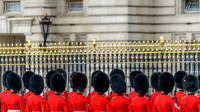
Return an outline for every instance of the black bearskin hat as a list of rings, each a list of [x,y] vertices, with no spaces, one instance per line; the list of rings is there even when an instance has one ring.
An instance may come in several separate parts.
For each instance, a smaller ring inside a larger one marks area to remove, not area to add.
[[[199,82],[196,76],[191,75],[186,75],[183,79],[182,83],[183,81],[183,86],[186,91],[193,92],[197,91],[199,87]]]
[[[22,82],[21,77],[17,74],[13,72],[9,73],[12,74],[7,76],[7,83],[8,81],[7,85],[8,83],[8,88],[12,89],[13,90],[15,91],[13,92],[19,92],[21,90],[22,86]]]
[[[51,90],[58,92],[63,92],[65,90],[66,86],[66,81],[63,75],[62,75],[58,73],[57,73],[53,75],[50,80],[50,84]]]
[[[72,78],[77,72],[73,72],[70,77],[70,86],[73,90],[74,91],[75,91],[74,87],[73,89]]]
[[[94,87],[94,77],[98,72],[102,72],[100,71],[95,71],[92,73],[91,80],[91,86]]]
[[[72,79],[72,83],[73,87],[75,90],[84,91],[85,87],[86,88],[88,80],[87,79],[86,75],[82,73],[78,72],[77,73],[73,75]]]
[[[110,74],[110,78],[111,77],[114,75],[120,75],[125,81],[125,73],[120,69],[113,69]]]
[[[110,80],[112,91],[113,91],[119,95],[124,95],[122,94],[126,92],[126,84],[123,78],[119,75],[113,75]]]
[[[7,77],[10,73],[14,73],[11,71],[6,71],[3,75],[3,85],[7,88],[9,89],[7,85]]]
[[[103,72],[98,72],[94,77],[94,83],[93,81],[95,91],[100,93],[104,93],[108,90],[109,86],[109,78],[107,74]]]
[[[46,77],[46,81],[47,87],[51,88],[50,87],[50,82],[51,76],[52,76],[57,73],[59,72],[53,70],[53,71],[48,72]]]
[[[38,75],[33,75],[30,79],[29,83],[29,87],[30,91],[31,91],[37,95],[40,95],[42,92],[44,88],[44,82],[42,77]]]
[[[134,88],[133,83],[133,79],[134,81],[135,76],[141,73],[144,73],[140,71],[132,71],[130,74],[129,78],[130,80],[131,87]]]
[[[169,93],[173,90],[174,86],[175,83],[174,78],[171,73],[167,72],[164,72],[160,74],[159,79],[158,86],[160,91],[161,91],[168,94]]]
[[[30,79],[34,74],[35,76],[35,73],[31,71],[26,71],[23,75],[23,83],[25,88],[28,89],[29,89],[29,83]]]
[[[183,86],[182,81],[185,75],[186,77],[187,73],[184,71],[179,71],[177,72],[176,72],[174,77],[175,79],[176,87],[182,89],[183,89]]]
[[[62,75],[63,75],[66,80],[67,80],[67,74],[65,70],[63,69],[57,69],[56,71]]]
[[[144,96],[148,91],[149,87],[149,83],[148,79],[146,75],[142,73],[138,74],[135,78],[134,77],[133,84],[135,88],[134,87],[135,91],[140,95],[138,96]]]
[[[154,72],[151,77],[151,82],[152,88],[153,88],[157,91],[159,91],[158,84],[160,73],[161,72]]]

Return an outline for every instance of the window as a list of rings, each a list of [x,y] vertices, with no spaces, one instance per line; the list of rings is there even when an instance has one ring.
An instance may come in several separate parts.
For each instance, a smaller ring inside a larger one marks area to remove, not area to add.
[[[10,1],[4,1],[4,12],[7,13],[19,13],[21,10],[21,6],[20,1],[12,1],[8,0]]]
[[[185,1],[184,5],[185,3],[184,8],[184,12],[187,13],[193,13],[200,12],[200,3],[199,5],[200,1],[200,0],[183,0]]]
[[[68,8],[67,10],[70,12],[79,12],[83,10],[83,1],[81,0],[67,0],[67,2],[68,6],[67,4]]]

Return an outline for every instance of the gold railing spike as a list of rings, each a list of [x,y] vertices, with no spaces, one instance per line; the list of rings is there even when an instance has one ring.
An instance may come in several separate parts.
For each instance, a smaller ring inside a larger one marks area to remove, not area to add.
[[[94,51],[96,51],[97,42],[95,37],[93,40],[93,43],[92,43]]]
[[[161,50],[164,50],[164,46],[165,42],[164,40],[164,36],[161,36],[160,39]]]
[[[58,45],[61,46],[61,42],[59,42]]]
[[[28,42],[27,45],[29,53],[31,52],[31,48],[32,46],[31,41],[32,43],[31,39],[28,39],[27,42]]]

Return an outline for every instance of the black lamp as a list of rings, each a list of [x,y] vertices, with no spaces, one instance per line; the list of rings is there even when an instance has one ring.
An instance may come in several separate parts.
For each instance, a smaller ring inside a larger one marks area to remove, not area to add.
[[[50,26],[52,23],[49,16],[48,16],[46,12],[42,18],[41,17],[40,24],[41,28],[44,41],[44,45],[46,48],[46,42],[49,34],[50,28]]]

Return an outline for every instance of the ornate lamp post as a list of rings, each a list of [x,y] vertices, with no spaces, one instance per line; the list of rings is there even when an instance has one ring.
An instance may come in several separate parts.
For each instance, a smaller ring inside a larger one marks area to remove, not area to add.
[[[50,26],[52,23],[49,16],[48,16],[46,12],[42,18],[41,17],[40,24],[41,28],[44,41],[44,45],[46,48],[46,42],[49,34],[50,28]]]

